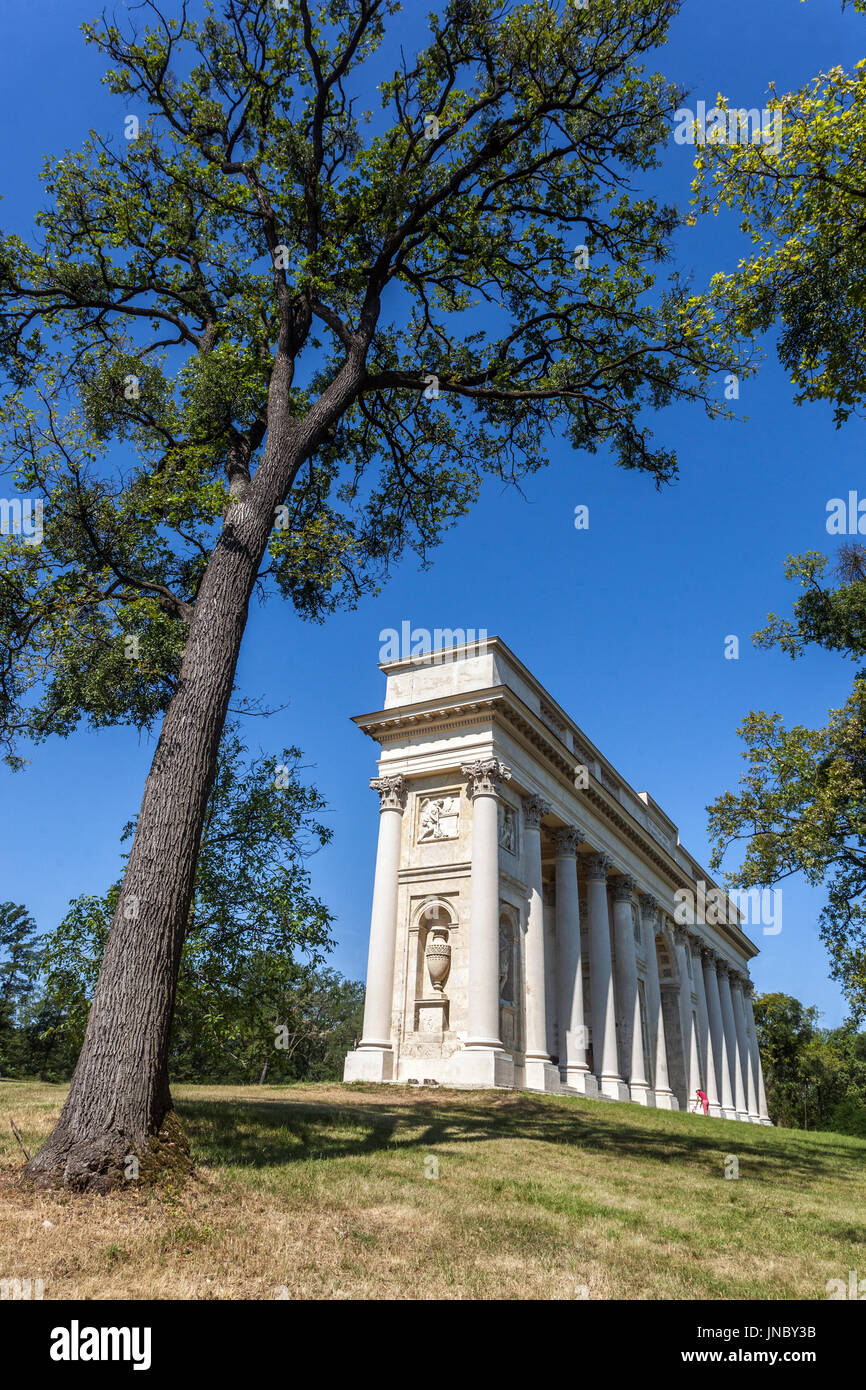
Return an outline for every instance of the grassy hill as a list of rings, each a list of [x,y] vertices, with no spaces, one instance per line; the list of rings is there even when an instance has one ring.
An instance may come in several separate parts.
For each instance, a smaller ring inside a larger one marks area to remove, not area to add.
[[[31,1152],[48,1131],[62,1103],[64,1087],[3,1081],[0,1085],[0,1276],[43,1277],[46,1298],[583,1298],[826,1298],[826,1282],[857,1270],[866,1277],[866,1141],[830,1134],[764,1128],[625,1105],[505,1092],[418,1091],[384,1086],[299,1085],[288,1088],[180,1086],[174,1092],[199,1168],[186,1187],[80,1198],[22,1190],[15,1177],[22,1158],[8,1122],[12,1116]]]

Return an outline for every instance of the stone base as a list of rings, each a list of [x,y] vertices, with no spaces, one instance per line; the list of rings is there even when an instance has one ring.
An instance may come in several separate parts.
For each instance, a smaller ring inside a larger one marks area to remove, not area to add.
[[[768,1117],[759,1119],[759,1123],[763,1125],[773,1127],[773,1121]]]
[[[564,1092],[595,1098],[598,1094],[598,1085],[597,1080],[593,1074],[587,1071],[565,1067],[562,1073],[562,1088]]]
[[[485,1048],[465,1048],[452,1057],[451,1074],[454,1085],[478,1088],[514,1088],[514,1064],[512,1056],[504,1051]]]
[[[720,1112],[721,1118],[732,1120],[737,1120],[738,1115],[735,1109],[722,1107]]]
[[[674,1111],[679,1110],[679,1102],[673,1092],[669,1091],[655,1091],[655,1104],[656,1108]]]
[[[389,1082],[393,1080],[394,1054],[390,1049],[378,1048],[361,1048],[348,1053],[345,1060],[343,1082]]]
[[[413,1084],[422,1085],[426,1082],[433,1082],[441,1086],[451,1085],[451,1056],[432,1058],[407,1056],[405,1052],[400,1055],[399,1064],[395,1067],[394,1080],[399,1084]]]
[[[527,1058],[525,1062],[524,1075],[524,1082],[526,1089],[530,1090],[556,1094],[561,1093],[561,1081],[558,1067],[551,1062]]]
[[[637,1084],[629,1086],[630,1096],[630,1100],[635,1103],[651,1107],[655,1107],[655,1095],[651,1088],[647,1085],[642,1085]]]
[[[613,1100],[627,1101],[631,1099],[628,1085],[619,1077],[603,1076],[598,1078],[599,1094]]]

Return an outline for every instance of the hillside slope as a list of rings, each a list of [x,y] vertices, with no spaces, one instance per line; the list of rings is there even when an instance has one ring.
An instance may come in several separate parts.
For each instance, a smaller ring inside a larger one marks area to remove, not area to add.
[[[619,1104],[501,1092],[418,1091],[384,1086],[297,1085],[289,1088],[179,1087],[174,1092],[199,1168],[186,1189],[80,1198],[22,1190],[15,1177],[22,1158],[8,1123],[11,1115],[31,1152],[50,1130],[65,1088],[40,1084],[0,1082],[0,1268],[5,1276],[42,1277],[45,1298],[352,1298],[827,1298],[827,1280],[866,1273],[866,1141],[830,1134],[764,1128]]]

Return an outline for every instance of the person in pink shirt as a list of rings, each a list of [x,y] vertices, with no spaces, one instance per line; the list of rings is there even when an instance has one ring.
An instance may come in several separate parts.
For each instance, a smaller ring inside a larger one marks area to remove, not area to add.
[[[709,1102],[707,1094],[699,1088],[696,1093],[697,1099],[701,1104],[704,1115],[708,1115]]]

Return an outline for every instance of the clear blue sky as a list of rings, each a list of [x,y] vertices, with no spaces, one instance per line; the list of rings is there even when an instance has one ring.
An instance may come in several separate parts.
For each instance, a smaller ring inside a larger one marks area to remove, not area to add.
[[[862,428],[855,422],[839,433],[823,407],[795,408],[769,342],[766,366],[741,392],[744,423],[710,424],[699,411],[675,409],[656,417],[655,434],[680,454],[680,483],[658,494],[648,480],[617,470],[605,456],[587,457],[554,445],[550,467],[518,493],[489,483],[475,512],[451,533],[424,574],[411,558],[395,571],[383,595],[318,627],[302,624],[285,604],[253,609],[239,669],[242,692],[289,708],[269,721],[250,720],[248,736],[265,750],[298,743],[331,810],[334,840],[313,862],[314,886],[337,916],[335,966],[353,977],[364,976],[378,815],[368,780],[375,772],[375,746],[349,723],[351,715],[381,707],[385,681],[377,667],[380,630],[408,620],[417,627],[478,627],[500,634],[638,790],[648,790],[677,823],[686,848],[707,863],[706,805],[740,776],[738,722],[750,708],[781,711],[788,721],[818,725],[849,691],[853,668],[819,652],[798,661],[753,649],[748,639],[770,611],[787,611],[794,593],[781,576],[787,553],[827,548],[826,501],[855,489],[866,495]],[[103,891],[119,870],[119,830],[138,807],[154,744],[130,731],[85,732],[41,746],[24,774],[0,773],[0,898],[24,902],[45,931],[56,923],[72,896]],[[81,42],[77,26],[100,9],[95,0],[41,0],[37,24],[31,0],[4,0],[0,20],[4,72],[0,116],[6,154],[0,178],[0,225],[24,234],[42,197],[36,178],[43,155],[78,147],[89,128],[117,131],[123,115],[99,83],[103,60]],[[783,91],[838,62],[849,67],[863,54],[864,20],[842,14],[837,0],[729,0],[723,7],[688,0],[656,65],[711,106],[720,91],[736,106],[762,106],[771,80]],[[845,1008],[815,929],[823,895],[792,883],[785,888],[782,933],[761,938],[753,973],[758,989],[787,991],[823,1010],[826,1024],[841,1022]],[[696,286],[735,262],[741,246],[731,222],[703,223],[680,238],[680,264],[694,270]],[[670,143],[662,179],[668,198],[686,204],[692,173],[689,148]],[[422,5],[409,4],[396,22],[414,47]],[[590,505],[591,529],[577,533],[572,523],[576,503]],[[740,661],[723,659],[725,635],[741,636]]]

